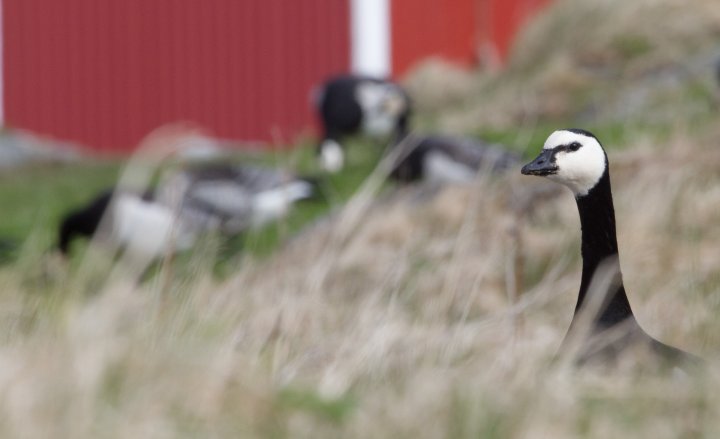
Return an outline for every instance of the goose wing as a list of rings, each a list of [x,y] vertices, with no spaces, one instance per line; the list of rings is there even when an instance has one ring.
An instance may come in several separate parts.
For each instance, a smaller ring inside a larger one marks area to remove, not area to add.
[[[253,225],[256,221],[258,206],[258,197],[274,192],[295,180],[291,175],[280,170],[247,165],[214,165],[201,168],[183,171],[171,179],[175,187],[182,194],[179,204],[179,212],[184,221],[204,230],[218,230],[230,234],[238,233]]]
[[[217,181],[197,181],[188,188],[182,200],[180,214],[184,220],[206,230],[219,230],[225,233],[238,233],[250,226],[253,208],[253,194],[243,187],[232,181],[215,180]]]
[[[258,193],[277,188],[295,179],[295,177],[289,173],[279,169],[244,165],[239,165],[232,168],[234,172],[233,181],[237,184],[242,186],[252,193]]]
[[[470,138],[464,137],[438,136],[430,136],[423,140],[426,149],[430,152],[442,153],[457,163],[461,163],[476,171],[483,169],[487,169],[494,172],[506,170],[520,162],[520,157],[497,144],[493,144]]]
[[[474,179],[478,171],[483,170],[498,172],[508,169],[519,162],[520,157],[498,145],[494,145],[470,138],[436,135],[425,136],[409,135],[395,146],[403,149],[398,156],[391,175],[398,180],[407,182],[422,179],[428,181],[447,182],[466,182]]]

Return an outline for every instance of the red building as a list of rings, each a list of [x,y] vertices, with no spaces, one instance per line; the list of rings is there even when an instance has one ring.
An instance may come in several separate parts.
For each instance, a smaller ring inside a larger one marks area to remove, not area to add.
[[[85,0],[2,0],[3,121],[7,125],[78,142],[105,154],[130,150],[151,130],[167,122],[187,120],[207,126],[219,137],[287,143],[313,123],[313,115],[309,102],[309,89],[328,75],[356,69],[399,76],[419,60],[430,55],[440,55],[469,66],[475,59],[479,45],[494,47],[499,56],[505,56],[514,33],[525,18],[548,0],[133,0],[111,1]]]

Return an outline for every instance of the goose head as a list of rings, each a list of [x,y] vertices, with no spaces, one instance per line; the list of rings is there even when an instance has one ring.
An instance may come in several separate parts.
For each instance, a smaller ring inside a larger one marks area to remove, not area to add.
[[[525,175],[543,176],[569,187],[578,198],[587,194],[600,180],[607,171],[607,156],[599,141],[592,133],[578,129],[566,129],[553,132],[547,139],[539,156],[522,168],[521,173]]]

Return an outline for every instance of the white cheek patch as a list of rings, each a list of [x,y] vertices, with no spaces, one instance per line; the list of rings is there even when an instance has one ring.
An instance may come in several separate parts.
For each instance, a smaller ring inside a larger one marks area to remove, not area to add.
[[[400,94],[398,90],[393,90],[393,93],[384,101],[385,112],[397,118],[400,115],[407,109],[407,103],[404,97]]]
[[[363,110],[366,110],[370,108],[378,107],[382,102],[385,94],[387,86],[382,83],[369,82],[362,82],[357,85],[355,92],[355,98]]]
[[[558,168],[556,173],[547,177],[552,180],[568,186],[576,196],[586,195],[598,182],[606,170],[606,157],[602,148],[596,139],[568,131],[556,131],[548,138],[543,149],[552,149],[560,145],[568,145],[578,141],[582,146],[576,151],[560,151],[555,154],[555,162]]]
[[[390,84],[370,82],[365,82],[358,85],[356,91],[356,98],[362,110],[363,115],[362,124],[362,133],[368,136],[380,139],[384,138],[391,134],[397,122],[398,116],[404,109],[404,100],[402,96],[394,85]]]
[[[396,120],[394,117],[384,113],[372,112],[368,112],[363,115],[362,126],[362,133],[367,136],[376,139],[383,139],[387,137],[392,133],[394,128],[396,125]]]

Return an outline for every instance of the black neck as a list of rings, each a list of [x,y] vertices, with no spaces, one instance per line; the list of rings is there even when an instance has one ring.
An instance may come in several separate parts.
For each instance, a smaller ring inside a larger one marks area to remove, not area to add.
[[[599,267],[606,267],[616,273],[615,281],[611,283],[610,290],[604,303],[604,307],[594,322],[594,326],[598,329],[604,329],[634,317],[623,285],[619,263],[614,210],[610,182],[609,173],[607,169],[602,178],[586,195],[576,197],[579,212],[582,231],[582,246],[583,270],[575,316],[585,304],[594,275]]]

